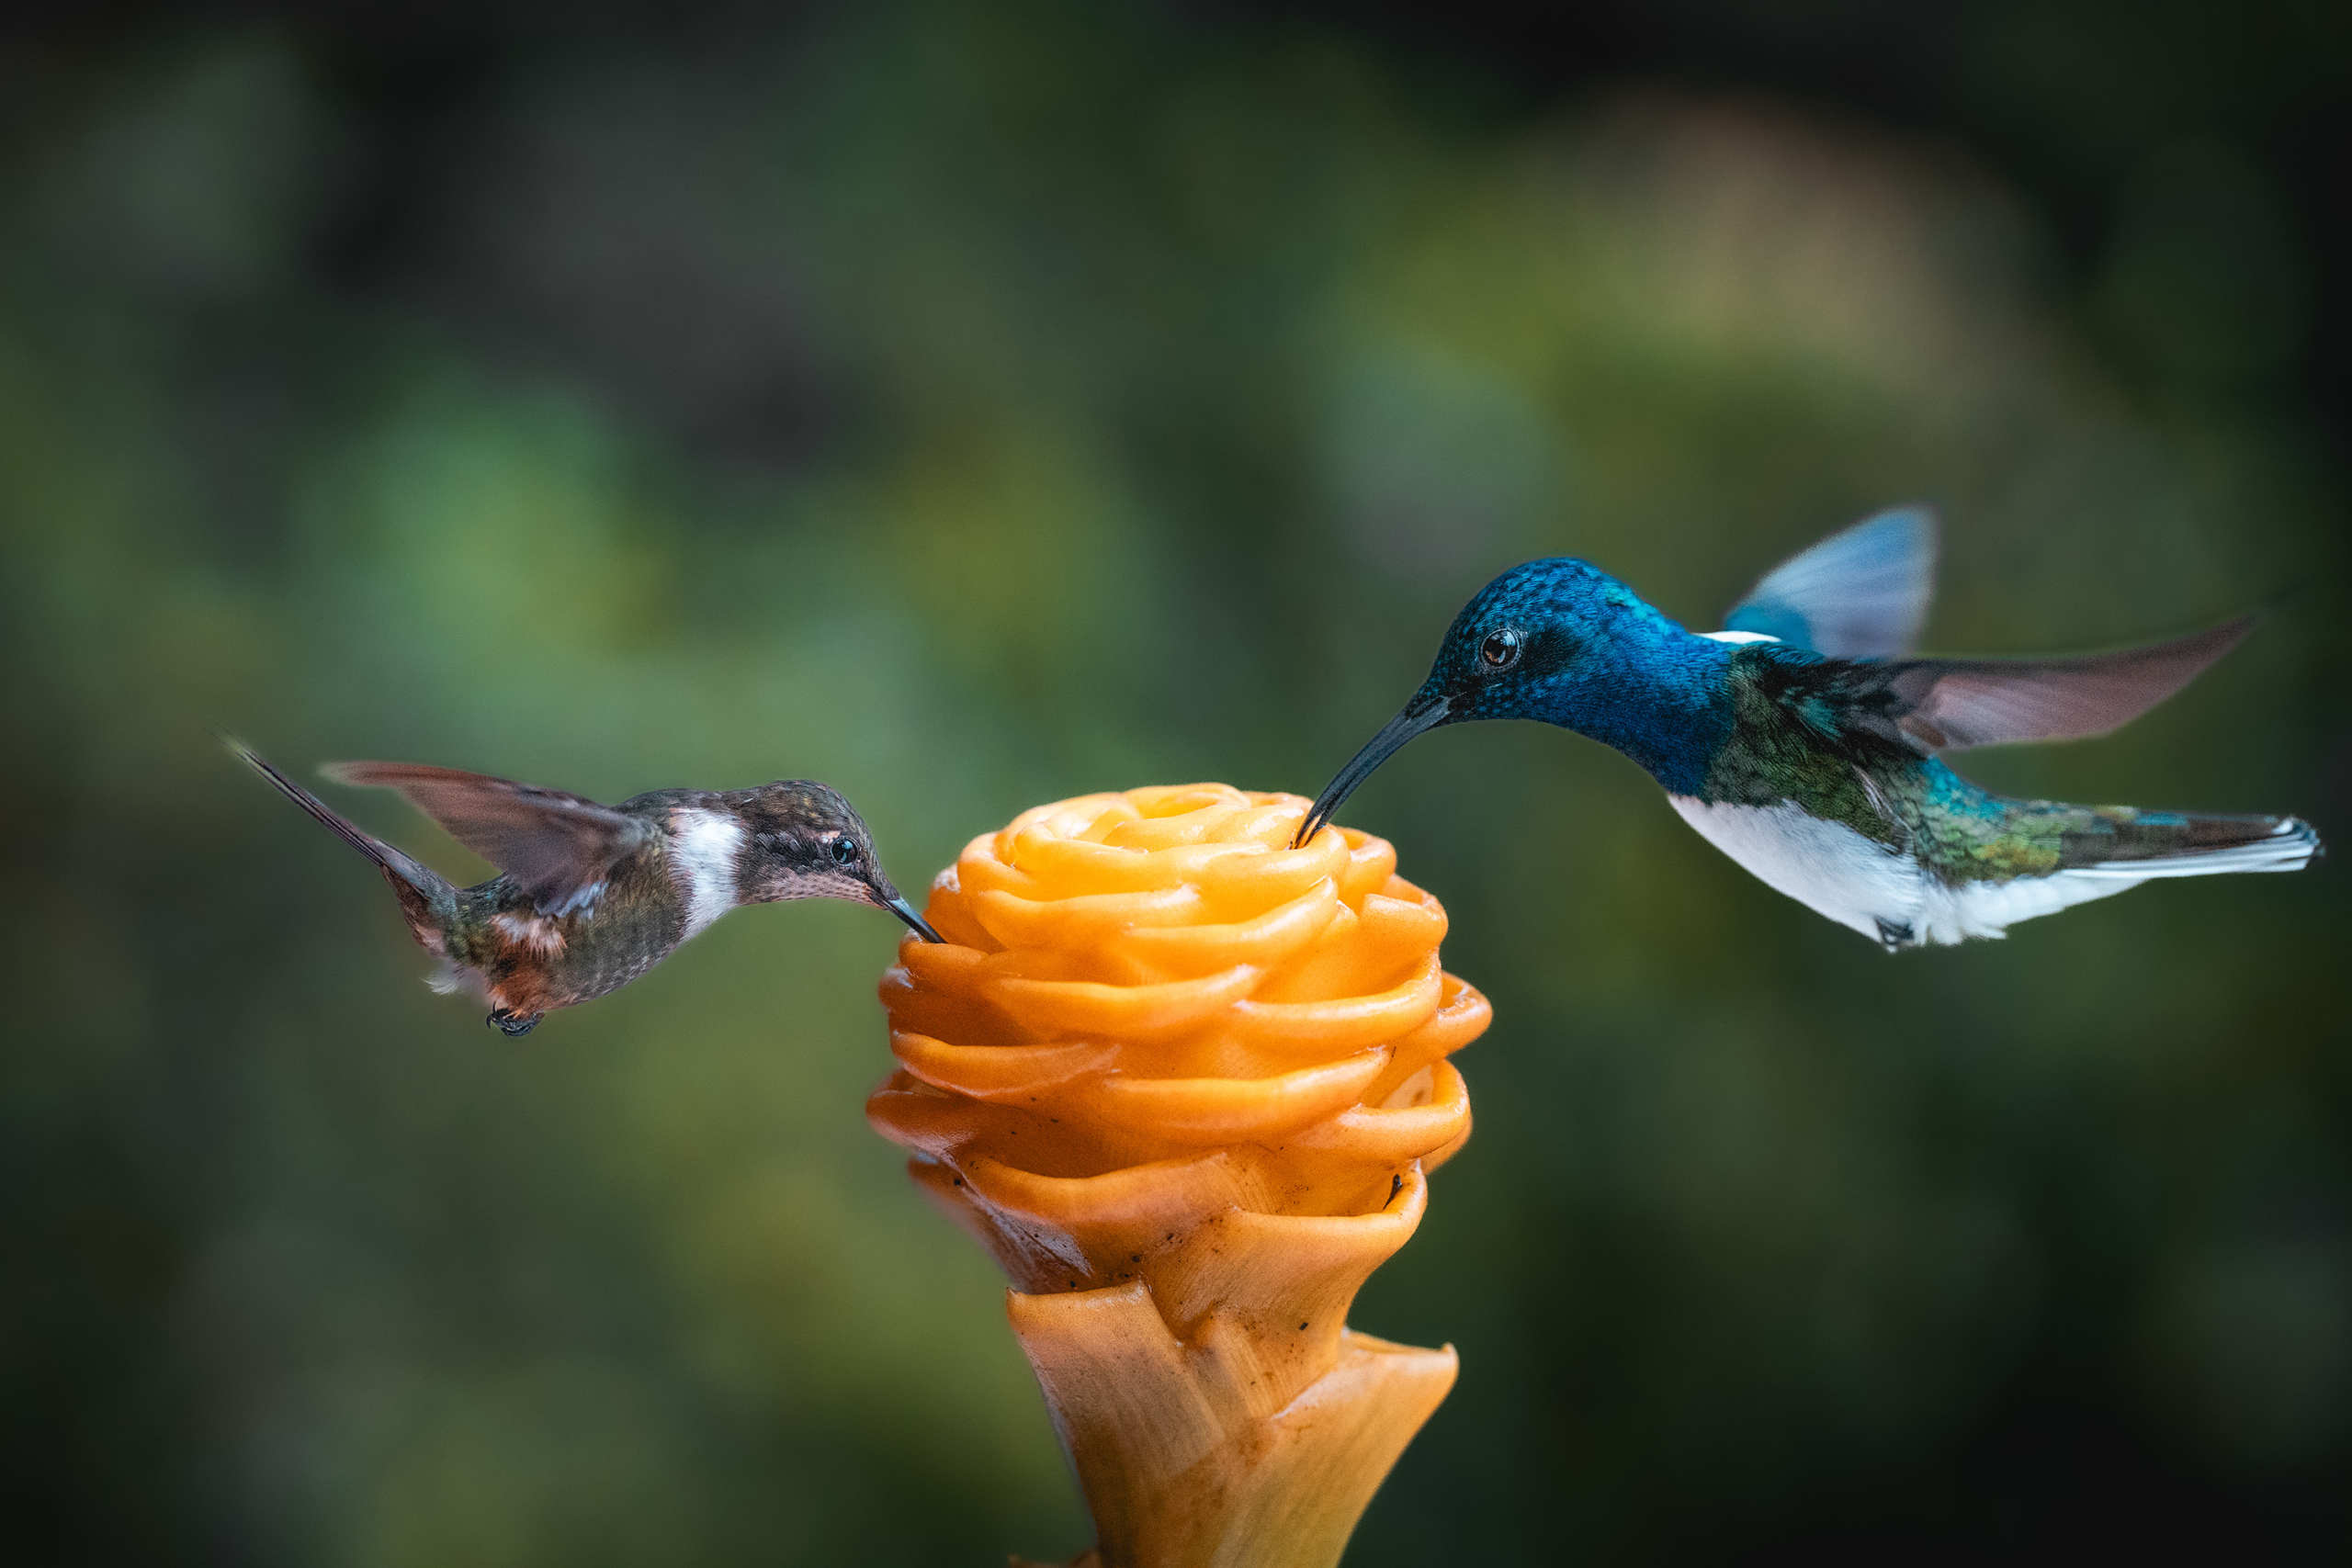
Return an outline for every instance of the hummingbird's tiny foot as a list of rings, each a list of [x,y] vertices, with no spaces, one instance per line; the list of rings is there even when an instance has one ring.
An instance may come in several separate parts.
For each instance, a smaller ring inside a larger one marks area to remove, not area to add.
[[[504,1008],[498,1008],[488,1014],[486,1022],[510,1038],[516,1038],[528,1033],[541,1020],[543,1013],[519,1014]]]
[[[1876,918],[1879,941],[1890,953],[1917,943],[1913,926],[1908,922],[1895,923],[1882,918]]]

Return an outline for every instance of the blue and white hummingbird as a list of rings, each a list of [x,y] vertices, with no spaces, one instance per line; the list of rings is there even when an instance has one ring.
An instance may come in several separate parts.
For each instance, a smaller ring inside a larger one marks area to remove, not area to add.
[[[1932,592],[1938,534],[1931,512],[1909,506],[1878,514],[1809,548],[1759,580],[1715,633],[1690,633],[1589,562],[1564,557],[1528,562],[1493,580],[1457,615],[1420,690],[1324,789],[1300,830],[1304,843],[1380,763],[1425,730],[1470,719],[1532,718],[1569,728],[1617,749],[1652,773],[1685,821],[1770,887],[1894,950],[2003,935],[2009,925],[2165,876],[2300,870],[2323,852],[2317,832],[2298,818],[2092,807],[2001,796],[1958,775],[1939,759],[1967,747],[2103,735],[2178,690],[2247,634],[2252,615],[2154,646],[2066,659],[1995,660],[1910,657]]]
[[[596,998],[636,978],[726,912],[742,904],[831,896],[887,908],[925,941],[942,940],[887,878],[863,819],[834,789],[797,779],[735,791],[653,790],[610,807],[562,791],[443,767],[388,762],[332,763],[323,772],[341,784],[393,788],[503,874],[477,886],[459,888],[402,852],[358,829],[246,746],[229,746],[288,797],[373,863],[392,889],[416,942],[443,961],[429,983],[436,991],[474,990],[491,1004],[488,1023],[512,1037],[528,1032],[547,1011]]]

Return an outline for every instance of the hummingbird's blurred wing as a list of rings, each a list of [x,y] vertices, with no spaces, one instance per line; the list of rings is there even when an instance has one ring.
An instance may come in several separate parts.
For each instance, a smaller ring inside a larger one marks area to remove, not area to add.
[[[2237,644],[2254,626],[2253,615],[2165,643],[2104,654],[2046,660],[1904,660],[1865,668],[1864,686],[1849,712],[1860,726],[1928,753],[2000,743],[2086,738],[2109,732],[2176,692]]]
[[[322,773],[342,784],[395,789],[466,846],[512,877],[547,915],[560,917],[596,897],[615,863],[653,842],[660,832],[650,822],[569,793],[482,774],[425,765],[366,761],[329,764]]]
[[[1724,630],[1773,638],[1835,658],[1890,658],[1910,652],[1924,625],[1933,590],[1939,530],[1932,510],[1914,505],[1885,511],[1814,545],[1763,577],[1725,616]]]

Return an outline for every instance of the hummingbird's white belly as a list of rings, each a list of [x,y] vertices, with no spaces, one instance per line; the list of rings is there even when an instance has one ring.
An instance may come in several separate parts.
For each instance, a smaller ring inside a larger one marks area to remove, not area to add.
[[[1816,818],[1793,804],[1762,807],[1707,803],[1691,796],[1668,795],[1675,810],[1707,840],[1767,885],[1828,918],[1891,948],[2002,937],[2009,924],[2123,891],[2164,871],[2144,861],[2129,868],[2087,867],[2008,880],[1948,883],[1929,873],[1909,853],[1888,849],[1845,825]]]

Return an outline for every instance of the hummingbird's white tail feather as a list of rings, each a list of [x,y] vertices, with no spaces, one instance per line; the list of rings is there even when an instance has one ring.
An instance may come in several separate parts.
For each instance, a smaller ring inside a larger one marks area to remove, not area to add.
[[[2325,852],[2317,830],[2298,818],[2277,818],[2267,831],[2238,842],[2152,857],[2110,860],[2072,869],[2067,874],[2120,877],[2135,882],[2150,878],[2242,873],[2300,871]]]

